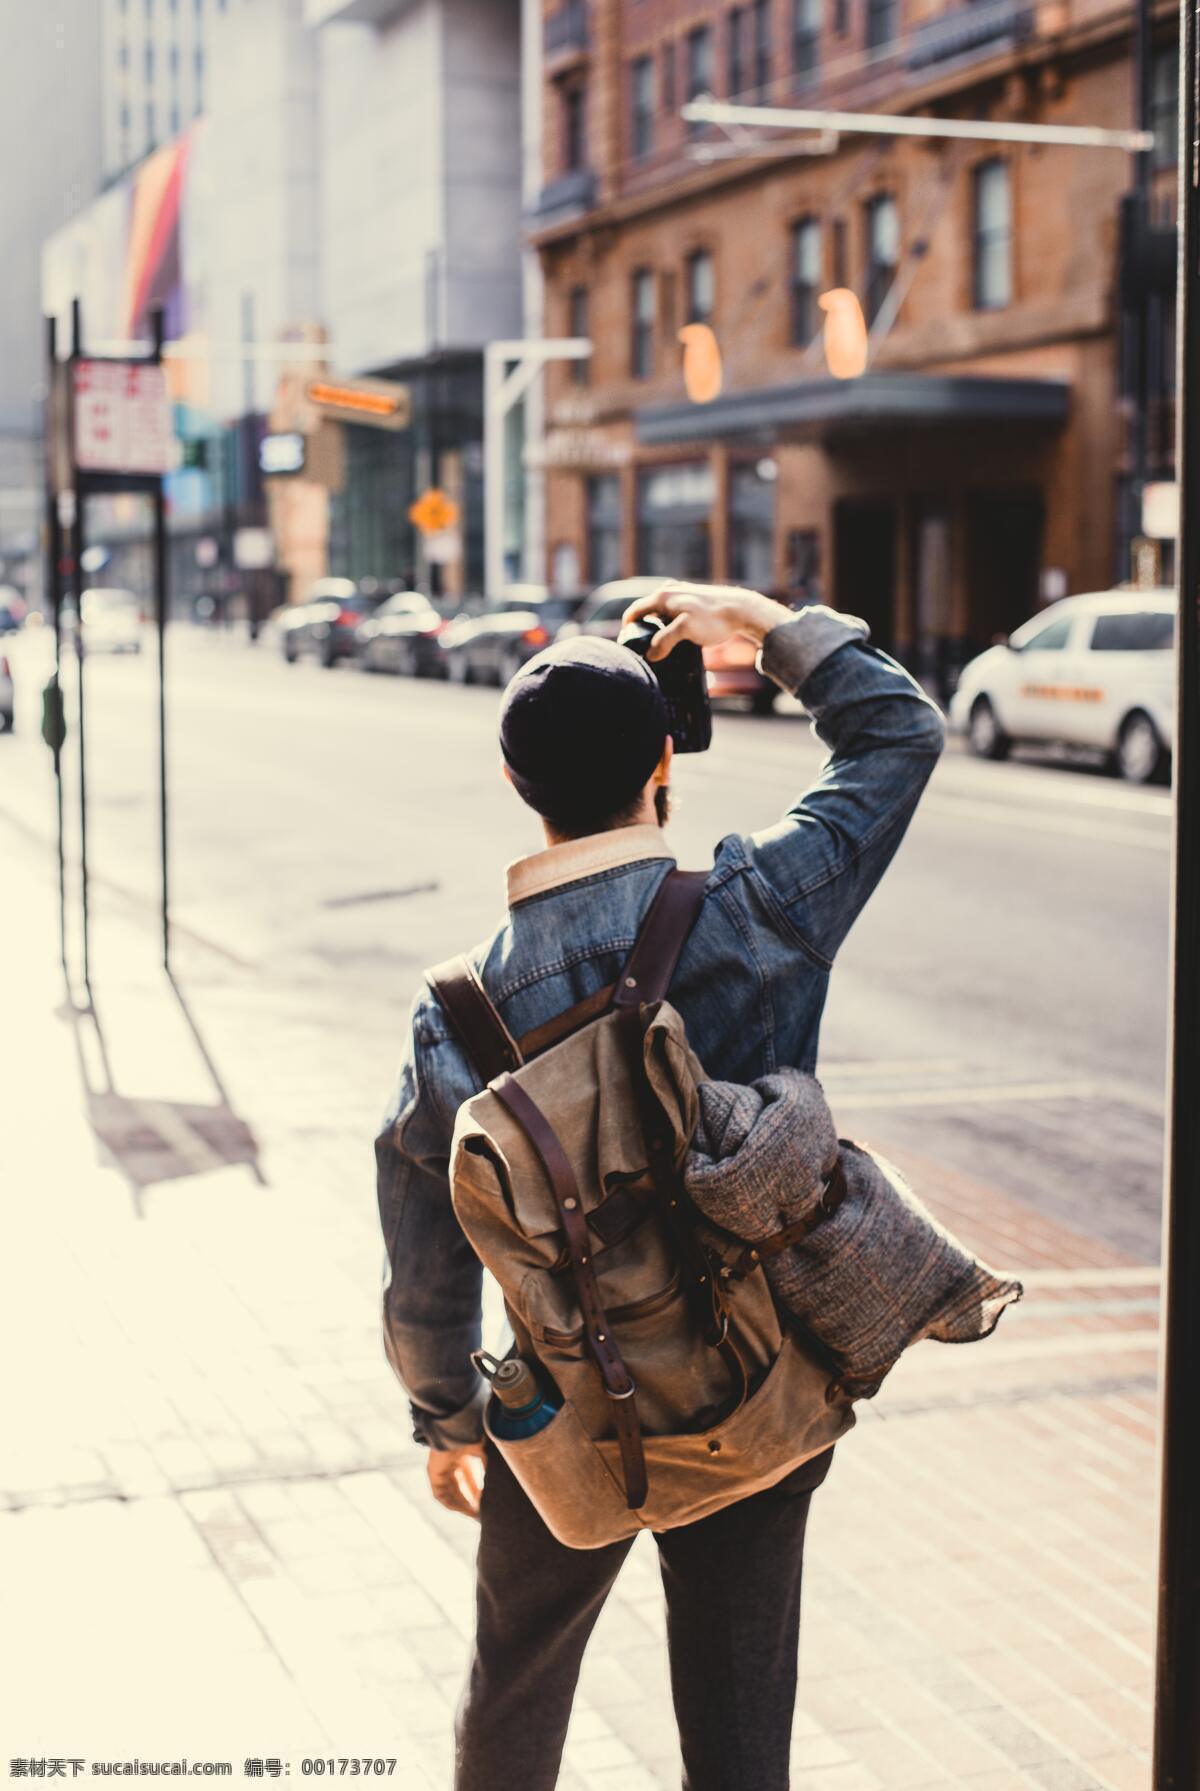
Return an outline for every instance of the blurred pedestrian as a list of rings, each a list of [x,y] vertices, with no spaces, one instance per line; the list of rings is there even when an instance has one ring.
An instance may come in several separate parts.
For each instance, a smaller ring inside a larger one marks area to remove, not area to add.
[[[383,1315],[386,1353],[410,1397],[416,1439],[428,1447],[431,1491],[447,1509],[480,1519],[475,1650],[457,1722],[456,1791],[548,1791],[556,1784],[582,1653],[631,1542],[574,1550],[555,1540],[497,1451],[482,1439],[487,1386],[470,1361],[481,1340],[481,1270],[451,1207],[446,1166],[456,1110],[482,1082],[428,984],[414,999],[397,1085],[376,1143],[378,1204],[389,1260]],[[944,742],[943,718],[904,669],[869,643],[866,624],[816,605],[800,611],[739,588],[675,584],[630,606],[629,617],[654,611],[670,620],[648,657],[661,660],[682,640],[709,646],[740,635],[760,645],[763,670],[802,701],[830,755],[816,780],[771,827],[722,839],[669,993],[708,1074],[745,1082],[783,1064],[813,1070],[830,966],[843,939],[894,855]],[[675,860],[663,830],[669,816],[672,742],[646,688],[646,664],[619,644],[582,636],[540,653],[512,680],[501,713],[501,743],[508,780],[542,819],[545,848],[506,867],[508,914],[503,927],[467,955],[512,1037],[519,1039],[615,982],[649,905]],[[770,1487],[699,1521],[656,1534],[665,1592],[673,1697],[689,1791],[786,1791],[796,1685],[803,1541],[811,1496],[829,1469],[829,1450]]]

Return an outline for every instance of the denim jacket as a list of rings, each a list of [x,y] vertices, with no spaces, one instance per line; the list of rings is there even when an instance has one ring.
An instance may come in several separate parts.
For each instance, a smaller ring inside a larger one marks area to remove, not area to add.
[[[752,835],[728,835],[718,843],[698,919],[683,950],[669,993],[709,1076],[747,1082],[782,1065],[813,1071],[829,972],[838,948],[895,853],[945,740],[942,715],[900,664],[869,644],[863,622],[814,605],[769,632],[759,660],[765,672],[803,701],[829,754],[817,777],[776,823]],[[416,1440],[443,1448],[479,1440],[486,1388],[468,1358],[480,1344],[482,1269],[453,1215],[446,1168],[457,1107],[480,1090],[479,1080],[428,985],[417,991],[396,1085],[376,1142],[378,1206],[386,1247],[383,1325],[386,1354],[411,1400]],[[673,861],[664,835],[654,826],[637,825],[550,847],[508,868],[509,912],[505,925],[468,954],[512,1035],[517,1038],[615,980],[653,895]]]

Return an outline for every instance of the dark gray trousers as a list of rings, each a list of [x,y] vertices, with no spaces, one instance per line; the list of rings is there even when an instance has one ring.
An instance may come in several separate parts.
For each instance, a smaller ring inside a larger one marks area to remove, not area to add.
[[[775,1486],[688,1526],[656,1534],[665,1594],[672,1692],[682,1751],[684,1791],[786,1791],[796,1688],[803,1545],[811,1494],[827,1473],[833,1451],[827,1451]],[[632,1544],[629,1540],[594,1550],[567,1549],[553,1538],[494,1447],[488,1446],[477,1570],[477,1631],[472,1663],[458,1714],[455,1791],[554,1791],[580,1667],[589,1636]]]

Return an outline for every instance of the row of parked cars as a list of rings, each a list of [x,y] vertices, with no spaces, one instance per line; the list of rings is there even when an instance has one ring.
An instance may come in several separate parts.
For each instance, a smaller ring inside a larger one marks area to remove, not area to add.
[[[950,702],[950,722],[977,757],[1003,759],[1016,744],[1065,745],[1107,755],[1114,770],[1133,783],[1166,780],[1173,743],[1176,599],[1173,590],[1119,590],[1069,597],[1045,609],[965,666]],[[583,600],[562,599],[537,586],[517,586],[471,613],[450,613],[419,591],[365,591],[348,580],[326,579],[315,584],[307,602],[284,613],[280,624],[284,656],[291,661],[310,654],[329,666],[352,657],[367,671],[444,678],[457,683],[506,684],[525,662],[553,640],[589,633],[616,639],[624,611],[634,598],[662,582],[648,577],[604,585]],[[755,649],[748,641],[734,641],[704,652],[710,693],[716,699],[738,699],[758,713],[769,713],[779,692],[757,669]]]
[[[283,656],[290,664],[308,656],[329,667],[351,658],[367,671],[444,678],[452,682],[505,685],[532,656],[553,641],[587,633],[616,640],[622,614],[635,597],[662,584],[658,578],[626,580],[600,587],[587,598],[562,598],[537,585],[510,585],[502,597],[470,611],[453,613],[418,591],[365,591],[349,579],[328,578],[317,581],[305,602],[283,612],[278,620]],[[717,699],[742,699],[758,713],[769,713],[779,692],[756,668],[756,651],[750,642],[734,641],[705,652],[710,694]]]

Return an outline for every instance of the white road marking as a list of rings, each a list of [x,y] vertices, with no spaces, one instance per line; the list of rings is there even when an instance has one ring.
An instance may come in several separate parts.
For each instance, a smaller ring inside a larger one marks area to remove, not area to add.
[[[1172,840],[1168,830],[1155,831],[1098,824],[1085,817],[1061,813],[1028,812],[1003,803],[940,794],[936,791],[923,797],[917,814],[940,814],[983,822],[991,826],[1015,826],[1060,836],[1067,835],[1104,844],[1130,845],[1164,853],[1170,852]]]
[[[961,1058],[947,1059],[907,1059],[854,1060],[828,1061],[819,1063],[817,1073],[820,1078],[852,1077],[891,1074],[922,1075],[934,1073],[961,1072],[967,1067],[967,1060]]]
[[[1161,1281],[1161,1268],[1154,1265],[1058,1270],[1046,1270],[1038,1269],[1025,1271],[1005,1270],[1004,1273],[1013,1275],[1023,1283],[1027,1292],[1094,1287],[1136,1287],[1156,1285]]]
[[[931,1089],[857,1091],[841,1090],[853,1109],[915,1107],[1074,1099],[1104,1099],[1130,1105],[1160,1117],[1163,1112],[1162,1101],[1140,1090],[1099,1082],[1037,1082],[977,1087],[969,1085]]]
[[[938,1371],[954,1367],[964,1359],[972,1360],[978,1369],[985,1362],[994,1367],[1052,1356],[1056,1358],[1085,1356],[1093,1354],[1129,1354],[1158,1351],[1161,1336],[1156,1328],[1136,1331],[1117,1330],[1050,1336],[1011,1343],[998,1341],[988,1351],[965,1358],[960,1348],[945,1345],[945,1355],[921,1352],[920,1365],[927,1370],[938,1364]]]

